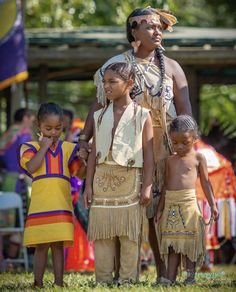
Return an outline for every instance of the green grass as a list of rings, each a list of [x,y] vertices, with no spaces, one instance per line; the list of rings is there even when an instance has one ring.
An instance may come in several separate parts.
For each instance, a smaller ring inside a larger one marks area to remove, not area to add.
[[[151,267],[149,271],[142,274],[140,278],[140,283],[138,284],[127,287],[107,286],[96,286],[94,282],[94,275],[82,275],[78,273],[70,273],[65,275],[64,279],[67,284],[68,288],[58,288],[53,287],[53,274],[50,272],[46,272],[44,279],[44,287],[41,291],[93,291],[99,292],[114,291],[131,291],[136,292],[157,291],[180,292],[184,291],[188,292],[205,291],[236,291],[236,266],[221,266],[223,265],[214,267],[213,273],[197,273],[197,284],[187,287],[179,285],[172,287],[154,286],[155,278],[155,273],[154,268]],[[2,273],[0,276],[0,292],[9,291],[35,291],[32,287],[33,277],[32,273]],[[178,281],[183,281],[186,273],[184,273],[178,277]]]

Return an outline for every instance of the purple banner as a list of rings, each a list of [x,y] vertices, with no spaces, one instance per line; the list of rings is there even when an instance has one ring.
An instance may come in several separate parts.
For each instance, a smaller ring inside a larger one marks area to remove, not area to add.
[[[20,82],[28,78],[26,55],[25,40],[22,19],[21,3],[20,0],[4,0],[0,0],[0,65],[0,91],[15,82]]]

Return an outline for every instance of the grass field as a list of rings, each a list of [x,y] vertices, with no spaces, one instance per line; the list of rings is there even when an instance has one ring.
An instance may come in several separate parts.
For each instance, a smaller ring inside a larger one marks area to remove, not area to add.
[[[40,291],[93,291],[97,292],[106,291],[137,291],[141,292],[157,291],[180,292],[184,291],[188,292],[205,291],[236,291],[236,265],[232,266],[224,266],[215,266],[214,270],[210,273],[197,273],[197,284],[190,286],[177,285],[172,287],[165,287],[158,285],[154,285],[155,279],[155,275],[154,268],[151,267],[150,270],[142,274],[140,278],[140,283],[138,284],[127,287],[107,286],[96,286],[94,282],[94,275],[82,275],[78,273],[74,273],[66,274],[64,279],[67,285],[67,288],[61,288],[53,287],[53,274],[49,272],[45,273],[44,288]],[[32,273],[2,273],[0,276],[0,292],[9,291],[35,291],[32,287],[33,277]],[[185,274],[184,274],[177,278],[180,282],[184,280]]]

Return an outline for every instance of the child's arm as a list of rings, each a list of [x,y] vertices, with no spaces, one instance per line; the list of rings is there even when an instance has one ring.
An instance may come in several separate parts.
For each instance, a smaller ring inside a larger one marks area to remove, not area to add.
[[[40,146],[40,148],[37,152],[26,164],[27,171],[32,174],[33,173],[38,170],[38,169],[41,165],[46,153],[48,149],[51,145],[53,141],[53,138],[42,137],[41,141],[39,142]]]
[[[153,133],[152,122],[150,114],[149,114],[147,119],[144,125],[142,138],[144,163],[143,166],[143,181],[141,193],[140,202],[142,205],[146,206],[150,203],[151,199],[151,194],[153,177],[154,165],[153,144]]]
[[[93,187],[92,189],[94,175],[96,166],[96,149],[95,136],[94,134],[92,144],[91,151],[89,154],[87,165],[87,169],[85,189],[83,197],[84,197],[84,204],[85,208],[89,208],[92,202]]]
[[[81,164],[78,171],[77,172],[77,176],[81,179],[85,179],[86,175],[86,172],[87,168],[85,163],[82,159]]]
[[[199,164],[199,172],[201,185],[204,193],[211,208],[211,215],[215,221],[216,219],[217,221],[219,214],[216,205],[214,197],[213,190],[211,184],[209,180],[207,168],[207,163],[205,157],[201,153],[197,153],[197,157]]]

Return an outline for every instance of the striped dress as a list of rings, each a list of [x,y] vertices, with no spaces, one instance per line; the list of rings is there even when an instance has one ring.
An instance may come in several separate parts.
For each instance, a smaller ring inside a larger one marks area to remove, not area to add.
[[[33,174],[27,173],[26,164],[35,154],[39,148],[38,142],[30,142],[22,144],[20,150],[20,165],[24,170],[32,179],[31,201],[25,226],[24,237],[24,246],[34,246],[38,244],[63,241],[65,246],[69,246],[73,244],[73,213],[70,184],[71,170],[72,166],[79,163],[76,154],[78,146],[72,143],[59,141],[54,149],[49,148],[39,169]]]

